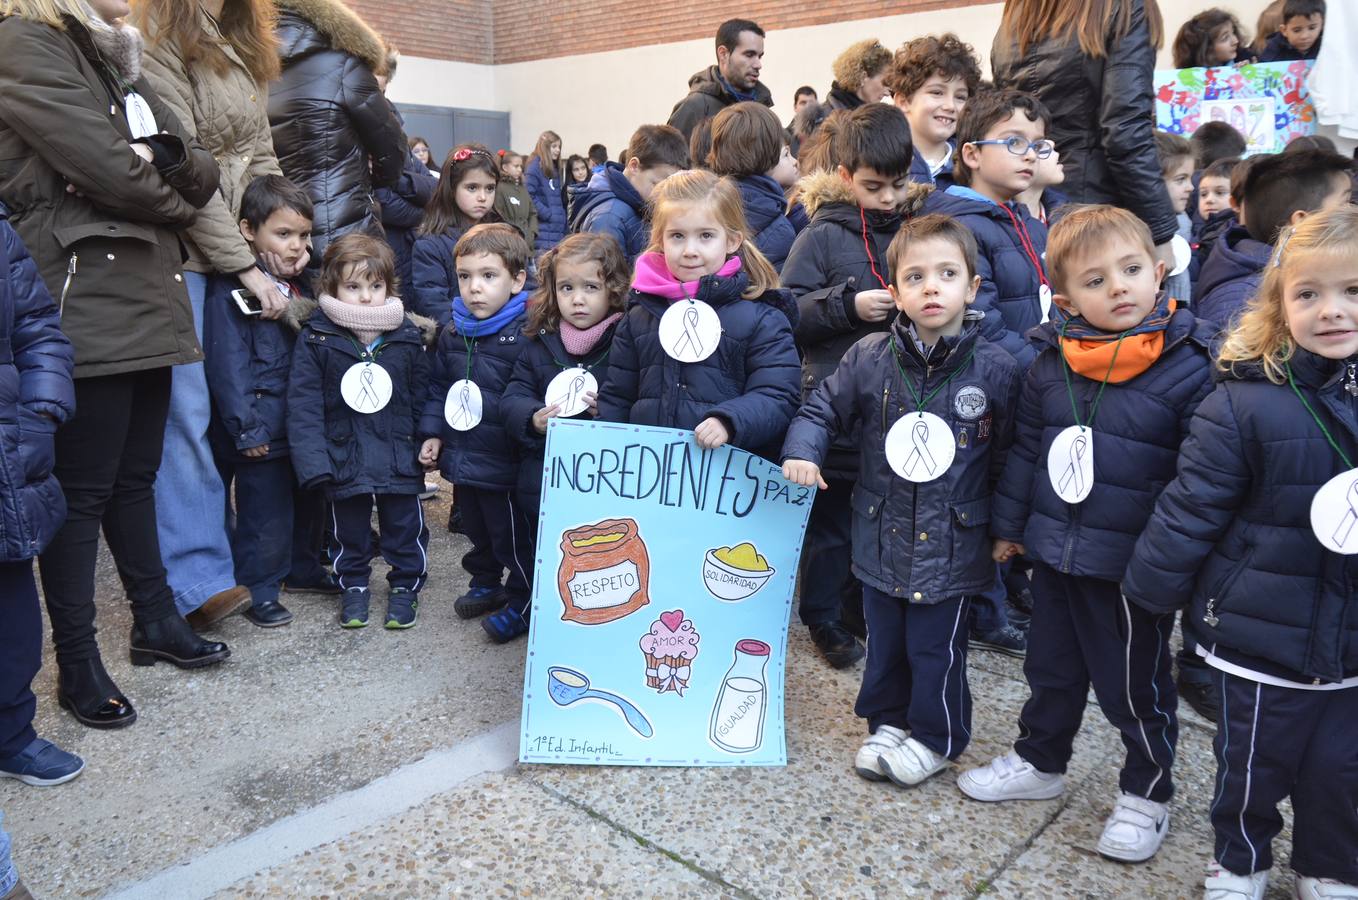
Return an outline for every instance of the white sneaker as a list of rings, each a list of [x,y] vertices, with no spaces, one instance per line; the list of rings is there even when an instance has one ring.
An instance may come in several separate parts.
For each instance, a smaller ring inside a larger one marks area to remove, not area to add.
[[[989,765],[964,771],[957,779],[957,785],[964,794],[973,799],[989,802],[1013,800],[1046,800],[1056,798],[1064,792],[1064,776],[1058,773],[1041,773],[1012,750],[1005,755],[995,758]]]
[[[897,747],[906,740],[907,734],[902,729],[883,725],[874,733],[869,735],[855,755],[854,768],[857,774],[870,781],[885,781],[888,777],[879,764],[879,757],[883,752]]]
[[[1267,886],[1268,870],[1257,872],[1251,875],[1237,875],[1225,869],[1218,862],[1214,861],[1208,865],[1204,886],[1204,900],[1262,900]]]
[[[1326,879],[1297,875],[1295,881],[1295,895],[1298,900],[1358,900],[1358,886],[1345,884],[1332,879]]]
[[[1157,852],[1169,829],[1169,807],[1165,804],[1124,793],[1119,795],[1112,812],[1106,822],[1096,850],[1103,856],[1116,861],[1136,863],[1147,861]]]
[[[916,786],[948,766],[950,761],[946,757],[936,753],[912,737],[906,739],[897,747],[882,751],[878,762],[888,778],[894,783],[902,787]]]

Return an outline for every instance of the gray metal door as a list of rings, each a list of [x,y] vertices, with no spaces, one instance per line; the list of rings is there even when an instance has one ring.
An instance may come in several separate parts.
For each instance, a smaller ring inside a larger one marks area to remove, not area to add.
[[[474,141],[486,145],[492,152],[509,147],[510,129],[509,112],[500,112],[397,103],[396,105],[404,119],[406,136],[423,138],[428,142],[435,159],[441,164],[450,150],[459,143]]]

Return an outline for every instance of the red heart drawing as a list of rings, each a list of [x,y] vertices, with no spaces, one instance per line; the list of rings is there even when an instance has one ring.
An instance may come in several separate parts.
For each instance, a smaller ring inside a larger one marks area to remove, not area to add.
[[[682,609],[661,613],[659,619],[672,633],[678,630],[684,619],[684,614]]]

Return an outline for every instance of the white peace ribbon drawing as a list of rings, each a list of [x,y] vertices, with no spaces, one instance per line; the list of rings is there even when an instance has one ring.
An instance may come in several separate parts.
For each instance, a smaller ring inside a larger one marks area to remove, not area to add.
[[[1331,551],[1344,555],[1358,554],[1358,469],[1350,469],[1332,478],[1317,491],[1310,506],[1310,518],[1313,531],[1321,544]]]
[[[558,415],[562,417],[571,417],[583,412],[589,407],[584,396],[591,392],[597,394],[598,382],[592,373],[581,367],[574,367],[564,370],[555,376],[548,385],[544,397],[546,406],[558,405]]]
[[[1071,425],[1058,433],[1054,439],[1048,453],[1047,465],[1049,479],[1053,489],[1060,499],[1068,503],[1077,504],[1083,502],[1090,494],[1094,485],[1094,446],[1092,429]]]
[[[445,419],[451,428],[458,431],[470,431],[481,423],[483,412],[483,397],[479,386],[467,379],[460,379],[452,384],[445,399]]]
[[[342,377],[340,387],[341,397],[349,407],[359,413],[372,414],[382,410],[390,401],[393,391],[393,387],[390,375],[384,368],[370,361],[356,363],[349,368]]]
[[[950,426],[934,413],[917,412],[907,414],[895,422],[886,436],[885,451],[889,465],[898,476],[914,483],[926,483],[937,479],[951,467],[956,455],[956,448]]]
[[[704,360],[716,351],[721,335],[721,323],[717,312],[707,303],[697,300],[682,300],[674,303],[666,310],[659,324],[659,340],[667,355],[681,362],[691,363]]]

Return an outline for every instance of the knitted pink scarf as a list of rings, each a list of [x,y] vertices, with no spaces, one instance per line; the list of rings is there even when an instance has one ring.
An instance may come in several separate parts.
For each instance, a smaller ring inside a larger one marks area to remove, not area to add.
[[[346,303],[334,297],[322,294],[319,305],[327,317],[336,324],[353,332],[365,346],[371,343],[381,334],[395,330],[402,324],[405,313],[401,298],[389,297],[382,306],[364,306]]]
[[[579,329],[563,319],[560,324],[559,334],[566,350],[574,356],[583,356],[592,351],[602,338],[610,326],[622,318],[623,312],[618,312],[608,316],[588,329]]]
[[[639,256],[636,262],[633,286],[638,291],[653,294],[672,301],[695,298],[698,289],[699,281],[680,282],[669,270],[662,253],[658,252],[650,252]],[[742,265],[739,256],[733,256],[725,262],[715,274],[718,278],[730,278],[742,269]]]

